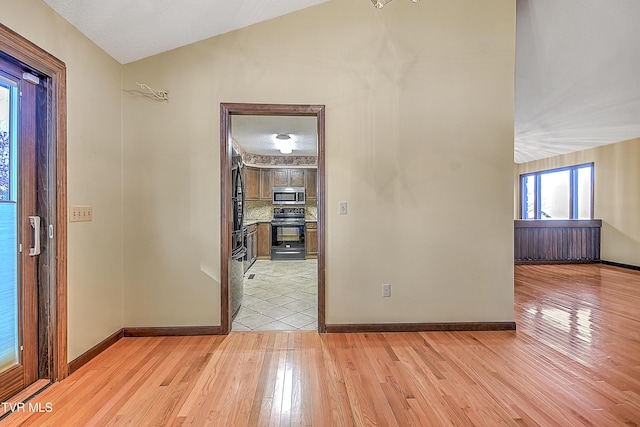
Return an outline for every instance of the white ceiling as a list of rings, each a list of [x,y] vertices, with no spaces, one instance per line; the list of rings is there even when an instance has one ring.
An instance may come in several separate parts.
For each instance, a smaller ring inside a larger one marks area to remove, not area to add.
[[[515,161],[519,163],[640,137],[640,0],[517,0],[517,28],[515,90]]]
[[[303,116],[265,116],[231,115],[231,136],[246,152],[261,155],[308,156],[317,156],[317,117]],[[291,154],[281,154],[279,150],[280,141],[274,137],[278,134],[287,134],[291,136],[290,141],[294,147]]]
[[[270,19],[324,2],[328,0],[43,0],[53,9],[100,47],[122,64],[131,62]]]
[[[517,32],[515,88],[515,137],[514,160],[519,163],[606,144],[640,137],[640,16],[640,0],[517,0]],[[124,64],[327,1],[322,0],[43,0],[120,63]],[[428,8],[430,1],[424,0],[413,6]],[[387,6],[378,12],[385,13]]]

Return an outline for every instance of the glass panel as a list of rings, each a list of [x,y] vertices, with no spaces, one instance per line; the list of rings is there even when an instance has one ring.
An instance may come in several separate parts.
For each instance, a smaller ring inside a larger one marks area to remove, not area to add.
[[[591,194],[592,190],[592,165],[587,167],[579,168],[578,171],[577,187],[578,195],[577,205],[578,209],[578,219],[591,219],[591,202],[592,198]]]
[[[531,175],[523,177],[523,187],[522,191],[523,197],[523,219],[535,219],[535,203],[534,205],[535,197],[535,176]]]
[[[289,227],[283,226],[277,228],[277,240],[281,242],[292,241],[298,241],[300,238],[300,226],[293,227]]]
[[[555,172],[541,174],[541,187],[540,191],[541,195],[541,219],[570,219],[569,207],[570,189],[570,170]]]
[[[0,372],[4,371],[18,363],[18,303],[17,280],[17,206],[15,200],[16,189],[13,177],[15,173],[15,161],[14,157],[15,137],[13,131],[16,121],[16,88],[0,78]]]
[[[11,153],[10,146],[9,130],[10,118],[10,87],[0,80],[0,201],[6,201],[11,200],[10,187],[11,166],[10,157]]]

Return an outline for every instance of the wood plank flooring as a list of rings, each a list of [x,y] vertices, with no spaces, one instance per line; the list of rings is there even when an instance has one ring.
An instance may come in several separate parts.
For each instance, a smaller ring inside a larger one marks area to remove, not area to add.
[[[227,336],[186,337],[124,338],[62,382],[52,385],[30,401],[44,408],[50,403],[51,412],[17,412],[2,421],[0,425],[71,426],[246,426],[466,426],[531,425],[554,426],[607,426],[640,424],[640,272],[597,264],[561,266],[515,266],[515,315],[518,331],[495,332],[373,333],[319,335],[311,331],[279,332],[234,332]]]

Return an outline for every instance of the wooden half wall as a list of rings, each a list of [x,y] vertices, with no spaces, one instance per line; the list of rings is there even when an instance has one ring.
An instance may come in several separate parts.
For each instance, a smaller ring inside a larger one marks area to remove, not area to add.
[[[600,262],[601,229],[602,225],[602,220],[514,220],[514,259],[516,264],[526,264],[575,263]]]

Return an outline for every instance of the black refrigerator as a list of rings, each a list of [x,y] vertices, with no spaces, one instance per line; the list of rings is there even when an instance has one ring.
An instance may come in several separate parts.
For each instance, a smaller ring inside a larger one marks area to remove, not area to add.
[[[244,260],[246,249],[244,245],[243,232],[244,207],[245,199],[245,191],[242,173],[242,159],[234,148],[232,158],[232,211],[233,223],[232,230],[231,281],[230,285],[231,289],[231,309],[232,317],[235,317],[239,310],[242,303],[243,295]]]

